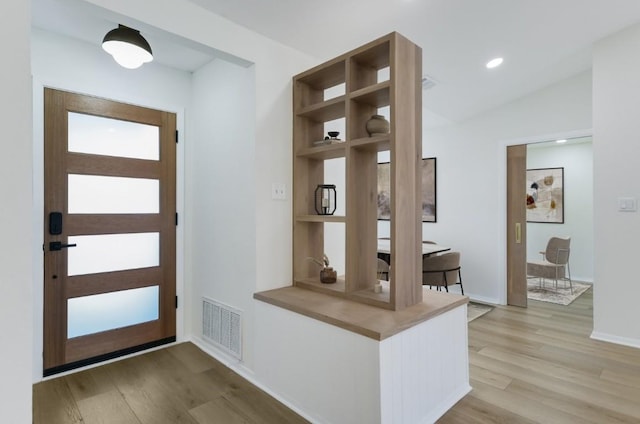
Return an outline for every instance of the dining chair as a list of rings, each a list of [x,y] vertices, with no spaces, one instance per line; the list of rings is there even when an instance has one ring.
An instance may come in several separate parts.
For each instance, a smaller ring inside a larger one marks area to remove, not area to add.
[[[439,292],[443,286],[448,293],[449,286],[460,284],[461,292],[464,296],[464,291],[462,283],[460,260],[460,252],[447,252],[440,255],[427,256],[423,257],[422,285],[436,286]]]
[[[389,281],[389,276],[390,268],[389,264],[382,259],[378,258],[377,261],[377,278],[380,280],[384,280]]]
[[[543,256],[542,261],[533,261],[527,263],[527,278],[539,278],[541,286],[544,287],[544,279],[554,280],[555,284],[555,289],[557,290],[559,280],[564,280],[566,289],[566,282],[569,281],[570,292],[573,293],[569,262],[571,237],[551,237],[548,242],[545,250],[540,252]]]

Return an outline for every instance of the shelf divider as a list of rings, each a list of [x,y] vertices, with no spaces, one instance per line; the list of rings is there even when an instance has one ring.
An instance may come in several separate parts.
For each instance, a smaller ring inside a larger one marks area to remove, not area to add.
[[[385,309],[400,310],[422,302],[420,247],[421,239],[421,192],[420,161],[422,153],[421,128],[422,89],[421,84],[421,49],[400,34],[393,32],[293,77],[293,268],[294,286],[320,292]],[[391,160],[390,177],[392,184],[390,234],[394,241],[391,256],[390,284],[385,283],[383,293],[375,293],[374,288],[377,282],[378,152],[389,151]],[[324,184],[326,161],[344,157],[346,213],[340,216],[314,214],[314,191],[318,184]],[[344,224],[345,244],[344,269],[337,270],[342,276],[337,283],[329,285],[319,283],[319,268],[306,257],[321,257],[325,251],[325,234],[334,231],[335,223]],[[389,107],[390,133],[369,137],[365,123],[383,107]],[[326,123],[343,117],[345,126],[344,142],[325,145],[312,145],[325,137]],[[344,83],[344,94],[325,100],[329,89]]]
[[[315,215],[309,214],[311,215],[300,215],[296,216],[296,221],[301,222],[307,222],[328,223],[346,223],[346,216],[330,215]]]

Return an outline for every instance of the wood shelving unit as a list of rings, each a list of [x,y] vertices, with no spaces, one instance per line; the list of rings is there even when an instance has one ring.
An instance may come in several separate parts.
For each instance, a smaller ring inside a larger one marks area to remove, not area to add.
[[[421,152],[421,49],[399,34],[394,32],[300,74],[293,78],[294,125],[293,134],[293,268],[294,286],[309,289],[392,310],[399,310],[422,301],[420,244],[421,240],[420,170]],[[392,196],[391,209],[391,265],[390,282],[381,293],[375,293],[377,250],[377,154],[382,151],[390,151]],[[319,216],[314,212],[314,191],[317,185],[330,182],[324,180],[324,160],[345,158],[346,192],[346,216]],[[321,258],[324,251],[324,226],[330,223],[344,223],[346,238],[346,270],[335,284],[320,284],[318,266],[305,259],[310,256]],[[324,139],[324,123],[344,117],[346,130],[345,142],[315,147],[312,142]],[[389,106],[391,133],[369,137],[364,124],[380,108]],[[324,100],[325,90],[341,84],[345,85],[345,94]],[[379,70],[388,68],[389,80],[378,81]]]

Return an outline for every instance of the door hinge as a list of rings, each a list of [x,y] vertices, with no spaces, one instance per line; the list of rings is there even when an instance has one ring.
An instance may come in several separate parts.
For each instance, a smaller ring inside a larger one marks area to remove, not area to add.
[[[175,139],[176,145],[179,141],[179,130],[176,130],[175,133]]]
[[[178,309],[178,296],[175,296],[175,308]]]
[[[175,218],[175,225],[178,226],[179,220],[178,214],[176,211]]]

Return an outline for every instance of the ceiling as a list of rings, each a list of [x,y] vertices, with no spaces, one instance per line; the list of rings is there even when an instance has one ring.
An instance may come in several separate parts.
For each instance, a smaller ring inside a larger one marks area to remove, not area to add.
[[[437,83],[434,87],[424,91],[423,104],[426,110],[427,126],[460,121],[481,112],[509,102],[566,78],[588,70],[591,66],[591,47],[594,42],[640,20],[640,1],[636,0],[322,0],[189,0],[241,25],[324,61],[392,31],[398,31],[423,48],[423,73]],[[65,0],[32,0],[34,25],[99,44],[104,34],[115,25],[117,19],[89,14],[77,5],[84,2]],[[216,53],[198,45],[187,45],[149,27],[144,34],[152,44],[157,61],[179,69],[194,70],[211,59]],[[492,70],[487,70],[484,63],[497,56],[504,56],[504,65]]]
[[[555,140],[539,142],[528,143],[527,146],[528,149],[541,149],[559,147],[571,145],[580,144],[591,143],[593,140],[591,136],[587,136],[585,137],[579,137],[566,139],[564,142],[559,143]]]

